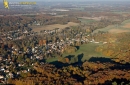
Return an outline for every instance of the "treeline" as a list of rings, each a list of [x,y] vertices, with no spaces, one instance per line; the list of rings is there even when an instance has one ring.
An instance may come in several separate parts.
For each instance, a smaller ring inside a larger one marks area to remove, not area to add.
[[[95,40],[96,39],[100,41],[105,41],[109,43],[102,45],[104,46],[100,46],[96,49],[98,52],[102,52],[105,56],[109,56],[115,60],[117,62],[126,64],[124,63],[130,63],[130,57],[129,59],[130,53],[130,47],[128,46],[130,46],[129,42],[130,44],[130,40],[129,38],[130,34],[128,33],[124,33],[112,34],[106,33],[108,34],[102,34],[102,38],[101,35],[96,36]]]
[[[0,24],[1,22],[0,27],[1,32],[7,32],[17,30],[21,30],[28,29],[29,28],[27,24],[31,22],[33,19],[29,18],[29,17],[15,16],[3,16],[5,17],[0,17]]]
[[[74,65],[65,66],[61,68],[56,68],[54,65],[50,64],[45,64],[41,65],[37,64],[34,66],[34,70],[25,74],[24,75],[24,76],[19,79],[8,79],[8,81],[10,84],[21,85],[36,85],[34,84],[43,85],[51,85],[49,84],[56,85],[66,85],[64,84],[71,85],[98,85],[98,84],[102,85],[107,84],[112,85],[114,83],[120,84],[124,82],[125,84],[129,84],[130,80],[130,73],[129,75],[130,69],[127,69],[120,65],[116,65],[116,64],[111,62],[107,62],[101,63],[100,61],[96,62],[92,61],[86,61],[80,66],[72,66]],[[57,62],[54,62],[59,64],[57,65],[61,65],[63,63]],[[121,67],[125,69],[123,71],[121,68]],[[118,68],[115,67],[119,66],[118,67]],[[104,57],[103,59],[105,59]]]
[[[0,30],[2,31],[6,31],[4,32],[9,31],[21,29],[29,28],[30,25],[37,25],[37,24],[41,25],[45,25],[58,24],[67,24],[69,22],[74,22],[79,23],[79,22],[76,18],[72,17],[66,17],[68,16],[64,17],[55,17],[48,15],[43,15],[33,16],[30,15],[26,16],[8,16],[0,17],[0,24],[1,22],[0,26]]]
[[[42,16],[37,16],[35,17],[36,21],[37,23],[38,21],[41,25],[45,25],[56,24],[67,24],[69,22],[74,22],[79,23],[78,19],[73,16],[73,17],[66,16],[62,17],[56,17],[49,15],[40,15]]]

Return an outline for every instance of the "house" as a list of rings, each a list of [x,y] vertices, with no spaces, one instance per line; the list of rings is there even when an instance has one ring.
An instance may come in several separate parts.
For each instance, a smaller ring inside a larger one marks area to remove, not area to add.
[[[38,26],[40,26],[40,23],[35,24]]]
[[[21,72],[26,73],[27,73],[27,70],[24,70]]]
[[[107,42],[103,42],[103,44],[107,44]]]
[[[100,42],[93,42],[98,44]]]
[[[13,78],[14,77],[13,73],[10,72],[9,74],[9,78]]]
[[[2,68],[0,70],[3,71],[6,69]]]
[[[5,70],[4,72],[9,73],[9,70]]]
[[[4,58],[0,57],[0,61],[2,61],[2,59]]]
[[[3,41],[4,40],[0,39],[0,43],[3,43]]]
[[[23,64],[18,64],[19,67],[23,66],[21,65]]]
[[[0,74],[0,79],[3,79],[5,77],[1,75]]]

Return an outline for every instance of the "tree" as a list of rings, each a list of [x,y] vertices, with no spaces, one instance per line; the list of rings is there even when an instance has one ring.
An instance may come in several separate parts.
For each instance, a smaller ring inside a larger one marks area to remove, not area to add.
[[[30,58],[26,58],[26,62],[28,63],[28,67],[31,63]]]

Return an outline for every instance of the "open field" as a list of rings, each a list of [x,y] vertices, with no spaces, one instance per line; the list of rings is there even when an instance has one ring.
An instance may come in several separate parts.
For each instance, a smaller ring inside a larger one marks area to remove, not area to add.
[[[69,23],[64,25],[58,24],[49,25],[43,26],[33,27],[33,31],[36,32],[40,32],[42,30],[52,30],[56,28],[64,29],[64,28],[72,26],[76,26],[80,24],[79,23],[69,22]]]
[[[84,55],[82,59],[82,61],[87,60],[88,60],[92,57],[105,57],[101,54],[103,53],[96,52],[95,49],[100,45],[102,44],[88,43],[90,44],[85,44],[80,46],[79,49],[80,50],[76,50],[78,51],[71,53],[62,55],[64,56],[64,57],[69,55],[73,55],[78,56],[78,55],[83,53]]]
[[[77,8],[70,8],[70,10],[77,10],[84,11],[84,8],[83,7],[79,7]]]
[[[78,17],[81,19],[86,19],[97,20],[97,21],[102,19],[99,17]]]
[[[73,55],[77,56],[83,53],[83,56],[82,61],[87,60],[88,60],[92,57],[105,57],[102,55],[103,54],[95,51],[96,47],[100,46],[98,45],[103,45],[101,44],[90,43],[88,44],[81,45],[77,51],[72,53],[65,53],[64,52],[63,57],[65,57],[69,55]],[[57,56],[56,58],[51,58],[46,60],[47,62],[51,62],[56,61],[58,60]]]
[[[127,28],[130,29],[130,23],[128,23],[124,25],[123,28]]]
[[[119,33],[126,32],[130,32],[130,30],[126,30],[116,29],[111,29],[107,32],[112,33]]]
[[[96,21],[91,19],[86,19],[80,18],[78,19],[82,22],[80,23],[88,24]]]
[[[55,61],[59,60],[58,59],[57,57],[53,58],[49,58],[45,61],[48,62],[50,62],[48,63]]]
[[[57,16],[53,16],[56,17],[64,17],[69,15],[55,15]]]
[[[110,25],[104,28],[95,30],[93,33],[98,33],[98,31],[100,31],[112,33],[119,33],[126,32],[130,32],[130,20],[127,20],[123,22],[119,25]]]
[[[79,19],[83,19],[94,20],[98,21],[101,20],[102,17],[79,17]]]

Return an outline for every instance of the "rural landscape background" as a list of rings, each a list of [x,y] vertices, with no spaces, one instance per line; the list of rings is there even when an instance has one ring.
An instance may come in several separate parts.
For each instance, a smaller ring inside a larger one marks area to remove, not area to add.
[[[93,0],[94,1],[86,0],[74,0],[68,1],[55,0],[44,1],[40,0],[34,1],[24,1],[8,0],[9,9],[4,8],[2,0],[0,3],[0,84],[25,85],[130,85],[130,38],[130,0]],[[36,2],[36,4],[25,4],[30,2]],[[27,2],[21,5],[20,2]]]

